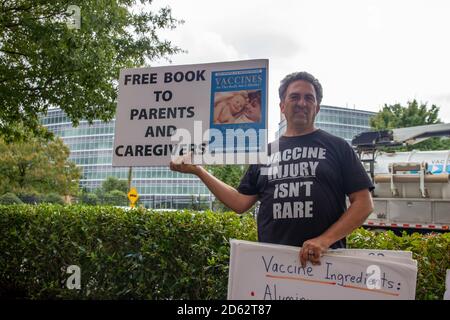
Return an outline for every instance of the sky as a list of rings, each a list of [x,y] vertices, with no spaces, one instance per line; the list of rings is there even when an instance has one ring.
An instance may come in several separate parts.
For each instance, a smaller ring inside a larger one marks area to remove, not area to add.
[[[152,8],[171,6],[173,17],[186,21],[174,30],[160,32],[161,37],[170,41],[188,52],[170,57],[171,62],[163,60],[153,62],[151,66],[204,63],[256,59],[269,59],[269,141],[273,139],[280,120],[278,90],[280,80],[287,74],[297,71],[308,71],[318,78],[324,89],[323,105],[328,105],[374,111],[379,111],[383,105],[399,103],[404,105],[413,99],[440,107],[440,119],[445,122],[450,122],[450,0],[409,1],[361,0],[224,0],[154,0]]]

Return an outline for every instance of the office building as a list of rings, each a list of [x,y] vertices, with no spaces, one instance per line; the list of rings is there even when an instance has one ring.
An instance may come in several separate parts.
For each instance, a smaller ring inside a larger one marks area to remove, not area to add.
[[[61,137],[71,151],[70,159],[83,170],[79,185],[89,191],[99,188],[107,177],[112,176],[128,181],[129,167],[112,167],[113,144],[115,121],[105,122],[96,120],[90,126],[87,121],[80,121],[79,127],[73,127],[72,123],[61,109],[50,109],[46,116],[41,117],[41,123],[57,136]],[[176,209],[197,207],[201,205],[208,208],[213,198],[210,192],[198,178],[192,175],[173,172],[167,167],[132,167],[132,186],[136,187],[139,195],[139,203],[149,208],[172,208]]]

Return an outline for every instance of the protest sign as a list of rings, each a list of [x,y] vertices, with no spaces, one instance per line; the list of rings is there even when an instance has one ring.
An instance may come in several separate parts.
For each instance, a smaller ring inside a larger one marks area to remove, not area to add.
[[[450,300],[450,269],[447,269],[446,273],[445,288],[446,290],[444,294],[443,300]]]
[[[190,161],[195,164],[236,164],[265,163],[267,154],[267,100],[268,60],[248,60],[244,61],[121,70],[119,80],[119,90],[114,143],[113,166],[167,166],[171,160],[187,154],[191,157]]]
[[[381,250],[350,250],[347,256],[345,250],[331,251],[322,257],[320,266],[313,266],[310,262],[303,268],[300,263],[298,255],[301,248],[236,240],[231,240],[231,247],[228,292],[228,299],[289,300],[319,299],[360,300],[415,299],[415,294],[417,271],[417,264],[413,261],[408,261],[408,253],[392,252],[388,254]],[[378,257],[377,253],[385,253]]]

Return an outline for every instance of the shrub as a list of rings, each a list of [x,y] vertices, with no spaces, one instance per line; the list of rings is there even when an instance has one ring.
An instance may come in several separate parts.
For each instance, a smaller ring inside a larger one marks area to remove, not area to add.
[[[229,253],[229,238],[256,240],[256,229],[253,217],[247,215],[239,216],[233,213],[216,214],[211,212],[198,213],[186,211],[180,212],[154,212],[141,209],[126,211],[112,207],[72,206],[44,205],[32,206],[0,206],[0,253],[0,296],[13,296],[36,299],[68,299],[72,298],[83,299],[226,299]],[[65,286],[65,280],[70,276],[65,272],[68,265],[80,265],[82,286],[81,290],[68,290]]]
[[[127,194],[119,190],[114,190],[103,194],[102,201],[102,203],[106,205],[125,206],[128,204],[128,199]]]
[[[51,193],[44,195],[42,201],[43,203],[58,204],[64,204],[64,200],[63,199],[59,194],[54,193]]]
[[[97,205],[99,202],[99,197],[94,193],[83,193],[81,197],[80,198],[82,204],[91,205]]]
[[[14,193],[5,193],[4,195],[0,196],[0,204],[6,205],[13,204],[19,204],[23,203],[21,199],[17,197]]]
[[[16,195],[24,202],[22,203],[31,204],[37,204],[41,202],[42,202],[42,195],[39,194],[35,192],[20,192]]]
[[[184,211],[174,212],[155,212],[143,209],[125,211],[114,207],[42,205],[35,206],[23,205],[0,206],[0,297],[14,297],[39,299],[225,299],[227,291],[230,238],[256,241],[256,227],[254,218],[250,215],[238,215],[234,213],[224,213]],[[443,299],[445,270],[450,267],[450,234],[412,235],[395,236],[392,232],[377,234],[360,228],[348,237],[348,246],[353,248],[395,249],[412,251],[419,265],[416,299]],[[65,271],[69,265],[78,265],[81,269],[81,290],[69,290],[64,285],[69,276]]]

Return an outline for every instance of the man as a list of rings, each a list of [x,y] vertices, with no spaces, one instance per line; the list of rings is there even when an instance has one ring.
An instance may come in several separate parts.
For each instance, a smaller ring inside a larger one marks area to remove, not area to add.
[[[279,90],[281,112],[285,115],[287,126],[286,133],[277,141],[269,145],[269,163],[265,165],[250,165],[237,190],[217,179],[201,167],[187,164],[170,164],[171,169],[176,171],[195,174],[202,180],[215,196],[227,206],[238,213],[246,212],[257,200],[261,202],[257,218],[259,241],[303,247],[298,254],[303,267],[309,259],[313,264],[320,264],[320,257],[329,248],[345,248],[345,237],[364,222],[373,209],[370,191],[373,186],[361,163],[352,149],[346,141],[314,127],[315,118],[320,109],[323,92],[319,81],[309,73],[300,72],[288,75],[281,82]],[[347,210],[345,198],[346,194],[351,204]]]

